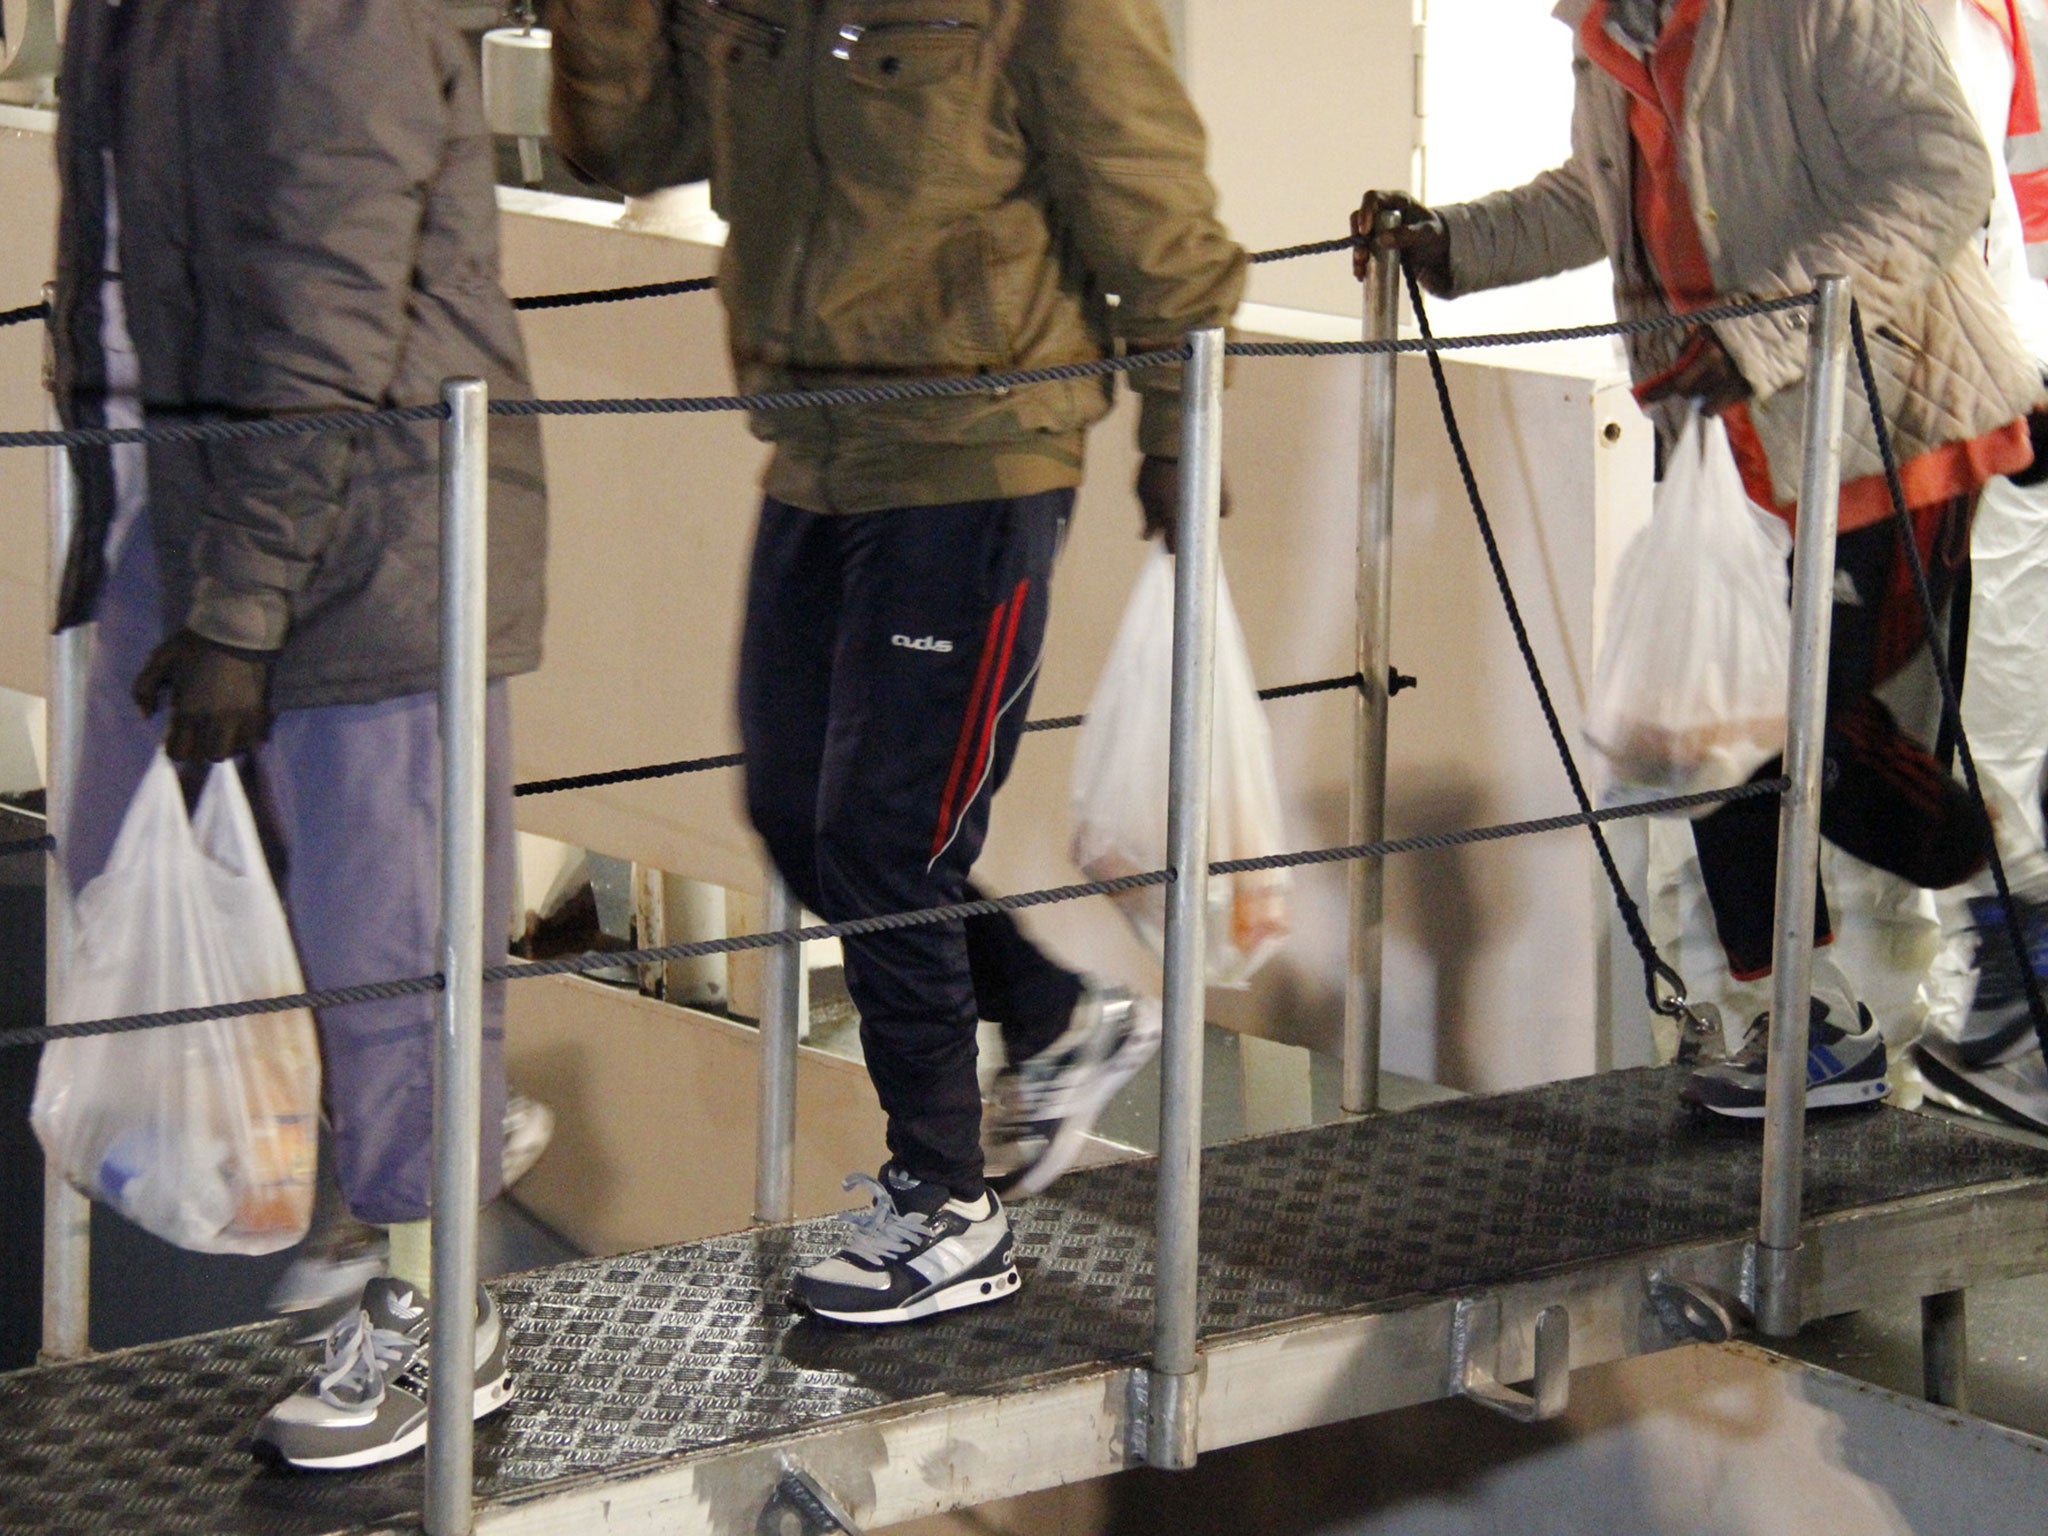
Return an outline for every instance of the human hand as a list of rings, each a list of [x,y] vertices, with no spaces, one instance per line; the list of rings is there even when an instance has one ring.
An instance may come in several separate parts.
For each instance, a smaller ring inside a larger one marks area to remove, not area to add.
[[[1370,256],[1381,251],[1398,250],[1410,261],[1419,280],[1432,291],[1440,293],[1450,286],[1448,233],[1437,213],[1398,191],[1367,191],[1352,218],[1354,276],[1364,282],[1370,268]],[[1393,228],[1381,228],[1382,215],[1394,215]]]
[[[1693,400],[1704,415],[1714,416],[1749,397],[1753,392],[1729,353],[1710,329],[1695,329],[1676,367],[1639,393],[1639,402],[1648,405],[1675,398]]]
[[[1181,493],[1181,469],[1180,460],[1146,455],[1141,464],[1136,487],[1143,518],[1141,536],[1147,539],[1163,537],[1169,553],[1176,552],[1176,529]],[[1229,516],[1231,501],[1226,486],[1221,495],[1220,516]]]
[[[165,692],[170,694],[170,717],[165,744],[166,755],[178,763],[222,761],[254,748],[266,739],[270,728],[269,685],[275,654],[239,650],[217,644],[183,628],[157,646],[135,679],[132,696],[145,717],[154,714]]]

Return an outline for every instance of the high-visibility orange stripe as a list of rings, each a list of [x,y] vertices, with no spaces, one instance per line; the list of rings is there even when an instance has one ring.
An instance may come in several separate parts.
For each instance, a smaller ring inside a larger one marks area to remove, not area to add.
[[[2021,218],[2026,243],[2035,244],[2048,239],[2048,169],[2017,173],[2011,177]]]

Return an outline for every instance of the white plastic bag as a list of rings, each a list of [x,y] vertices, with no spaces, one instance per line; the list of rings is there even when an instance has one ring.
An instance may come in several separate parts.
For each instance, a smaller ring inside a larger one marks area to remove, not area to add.
[[[1791,541],[1782,521],[1750,503],[1719,418],[1694,419],[1686,426],[1655,497],[1652,518],[1624,553],[1610,601],[1586,722],[1586,734],[1611,765],[1621,788],[1679,795],[1739,785],[1784,748],[1789,651],[1787,556]]]
[[[1091,879],[1107,879],[1163,868],[1167,861],[1167,799],[1173,618],[1173,558],[1156,546],[1141,571],[1080,735],[1073,781],[1073,858]],[[1227,584],[1219,572],[1209,853],[1212,862],[1285,852],[1270,735]],[[1211,984],[1242,987],[1288,935],[1288,871],[1211,876],[1208,891],[1207,966]],[[1166,888],[1153,885],[1113,897],[1142,940],[1163,955]]]
[[[69,1182],[161,1238],[203,1252],[262,1254],[286,1248],[305,1235],[312,1208],[321,1071],[313,1021],[304,1010],[53,1042],[44,1048],[31,1117],[47,1157]],[[138,787],[105,869],[75,896],[71,948],[53,1018],[69,1022],[291,994],[304,989],[300,966],[239,776],[230,764],[213,769],[195,814],[188,817],[175,771],[160,752]]]

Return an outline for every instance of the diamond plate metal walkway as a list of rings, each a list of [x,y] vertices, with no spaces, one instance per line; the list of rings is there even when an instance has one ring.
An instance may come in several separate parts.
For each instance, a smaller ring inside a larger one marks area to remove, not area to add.
[[[796,1319],[781,1301],[785,1273],[833,1246],[835,1223],[812,1221],[510,1278],[495,1286],[513,1333],[519,1397],[478,1432],[479,1529],[748,1532],[786,1457],[803,1458],[860,1521],[900,1518],[1125,1465],[1149,1320],[1153,1165],[1137,1161],[1078,1174],[1013,1212],[1026,1287],[1015,1303],[872,1333]],[[1624,1072],[1217,1147],[1204,1156],[1203,1321],[1213,1368],[1204,1397],[1204,1444],[1232,1442],[1451,1392],[1434,1349],[1451,1297],[1498,1301],[1504,1380],[1523,1357],[1510,1322],[1547,1297],[1573,1307],[1573,1365],[1664,1346],[1643,1329],[1642,1277],[1655,1269],[1740,1289],[1760,1179],[1755,1128],[1696,1120],[1677,1103],[1674,1070]],[[263,1469],[248,1456],[247,1436],[266,1405],[300,1381],[306,1362],[263,1325],[0,1378],[0,1528],[16,1536],[92,1532],[288,1536],[417,1528],[419,1460],[362,1474],[310,1475]],[[2048,1269],[2048,1153],[1927,1117],[1887,1109],[1812,1118],[1806,1140],[1812,1315],[1874,1296]],[[1275,1373],[1273,1350],[1294,1350],[1289,1372]]]

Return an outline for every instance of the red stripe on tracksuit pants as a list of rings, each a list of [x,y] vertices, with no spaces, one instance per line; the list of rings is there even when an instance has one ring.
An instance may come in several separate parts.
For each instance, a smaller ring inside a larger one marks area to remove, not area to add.
[[[1049,580],[1073,501],[1071,491],[1005,500],[852,514],[817,514],[769,500],[762,509],[750,576],[740,667],[739,706],[749,814],[782,876],[808,909],[831,921],[951,904],[976,895],[968,877],[988,831],[991,800],[1010,770],[1027,711],[1047,620]],[[911,1173],[973,1198],[983,1187],[974,1025],[984,1018],[1001,1025],[1010,1060],[1034,1054],[1063,1032],[1081,991],[1080,978],[1043,956],[1007,914],[847,940],[846,983],[861,1016],[864,1054],[887,1118],[890,1156]]]

